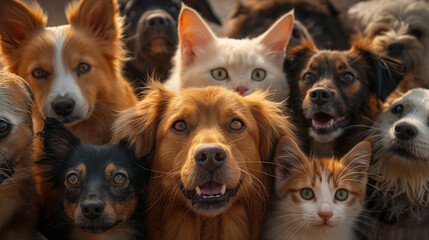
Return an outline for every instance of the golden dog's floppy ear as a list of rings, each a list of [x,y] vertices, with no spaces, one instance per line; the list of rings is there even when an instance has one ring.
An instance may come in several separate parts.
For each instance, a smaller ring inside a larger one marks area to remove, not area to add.
[[[174,94],[164,88],[161,83],[155,81],[149,84],[145,97],[138,103],[135,106],[121,112],[119,117],[113,124],[113,129],[112,144],[118,144],[123,140],[127,141],[130,146],[135,152],[137,157],[140,158],[148,154],[153,150],[157,127],[165,108],[169,100]]]
[[[294,136],[292,126],[285,115],[283,114],[282,103],[274,102],[269,99],[269,95],[267,92],[257,91],[246,97],[248,106],[258,124],[260,140],[259,149],[262,161],[267,162],[271,162],[273,159],[276,146],[280,138],[285,134],[292,136]]]

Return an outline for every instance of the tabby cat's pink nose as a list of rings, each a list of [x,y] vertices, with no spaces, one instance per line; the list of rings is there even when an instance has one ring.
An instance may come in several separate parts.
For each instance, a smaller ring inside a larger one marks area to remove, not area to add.
[[[240,95],[244,95],[244,93],[249,89],[245,86],[238,86],[235,88],[235,92],[236,91],[240,93]]]

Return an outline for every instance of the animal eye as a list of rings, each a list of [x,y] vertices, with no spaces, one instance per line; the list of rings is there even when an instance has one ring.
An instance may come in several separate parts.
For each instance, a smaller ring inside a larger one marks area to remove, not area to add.
[[[410,35],[412,35],[419,39],[422,35],[422,32],[420,30],[416,29],[410,31]]]
[[[335,199],[339,201],[344,201],[348,198],[349,194],[347,190],[343,189],[338,190],[335,194]]]
[[[0,138],[2,138],[6,136],[7,136],[10,131],[11,127],[9,123],[3,120],[0,120]]]
[[[301,190],[300,193],[301,197],[306,200],[310,200],[314,198],[314,194],[312,190],[307,188],[305,188]]]
[[[313,73],[307,72],[309,73],[305,73],[302,78],[304,81],[310,83],[314,81],[316,77],[315,76]]]
[[[77,68],[77,73],[79,77],[81,74],[85,74],[87,73],[91,70],[91,66],[89,64],[83,62],[79,63],[79,64]]]
[[[348,72],[344,74],[341,77],[341,81],[345,83],[353,83],[355,79],[355,77],[352,73]]]
[[[401,104],[396,105],[394,108],[392,108],[391,112],[394,114],[402,114],[404,109],[403,105]]]
[[[177,12],[179,9],[177,5],[175,4],[171,4],[168,6],[168,10],[172,12]]]
[[[49,75],[50,74],[43,69],[41,68],[36,68],[36,69],[32,71],[32,76],[37,79],[46,79]]]
[[[120,173],[119,173],[115,175],[113,179],[113,182],[117,185],[124,185],[126,182],[127,178],[124,174]]]
[[[172,127],[175,132],[180,133],[181,133],[185,132],[188,128],[187,129],[187,125],[183,120],[179,120],[174,123]]]
[[[378,30],[375,34],[376,35],[383,35],[387,32],[386,31],[385,29],[380,29],[382,30]]]
[[[230,125],[230,129],[233,131],[242,131],[244,129],[245,125],[242,121],[238,120],[233,120]]]
[[[70,173],[67,177],[67,182],[70,186],[74,187],[75,186],[79,183],[79,176],[78,178],[77,174],[73,173],[71,175]]]
[[[223,68],[217,68],[211,71],[211,73],[212,77],[216,80],[220,80],[218,81],[225,80],[228,76],[228,75],[227,71]]]
[[[259,69],[255,69],[252,73],[252,80],[257,81],[261,81],[265,79],[266,75],[266,74],[265,70],[258,68]]]

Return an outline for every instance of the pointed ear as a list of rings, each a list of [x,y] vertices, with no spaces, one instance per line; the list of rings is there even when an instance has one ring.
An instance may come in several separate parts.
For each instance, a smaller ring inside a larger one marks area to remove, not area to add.
[[[72,132],[58,120],[53,118],[47,118],[45,121],[43,130],[41,135],[43,139],[43,144],[46,155],[47,154],[58,160],[62,160],[66,158],[70,151],[73,147],[80,143],[80,140],[74,136]]]
[[[341,163],[347,168],[354,178],[356,180],[363,180],[367,178],[367,174],[371,158],[371,140],[364,140],[358,144],[351,150],[341,159]]]
[[[208,45],[214,42],[216,38],[214,34],[205,22],[197,12],[183,4],[182,5],[182,9],[179,17],[178,30],[179,37],[180,41],[180,47],[182,58],[186,64],[192,63],[197,53],[198,48],[203,48]]]
[[[308,162],[308,158],[301,150],[294,140],[289,136],[283,136],[277,145],[276,151],[275,155],[274,160],[276,164],[276,170],[275,172],[276,180],[284,180],[288,178],[292,173],[295,170],[304,164]]]
[[[94,34],[98,38],[102,40],[115,40],[120,39],[121,32],[120,31],[120,20],[117,9],[118,9],[117,2],[114,0],[81,0],[80,2],[69,5],[66,12],[67,18],[70,24],[75,27],[81,27],[85,28]]]
[[[22,44],[32,36],[35,32],[40,31],[45,28],[47,19],[39,5],[35,3],[29,6],[14,0],[0,0],[0,26],[1,44],[3,53],[7,55],[13,54],[13,51],[22,46]]]
[[[209,2],[206,0],[183,0],[183,2],[196,10],[207,20],[217,24],[218,25],[222,25],[220,20],[219,19],[215,14],[211,7]]]
[[[291,35],[293,27],[294,19],[294,14],[293,10],[288,13],[284,15],[273,24],[267,31],[257,38],[259,42],[270,50],[283,56]]]
[[[126,140],[128,145],[135,151],[136,157],[141,158],[151,153],[153,149],[156,135],[156,131],[161,117],[170,98],[174,96],[174,94],[163,87],[161,83],[155,81],[150,83],[149,83],[145,98],[142,100],[133,107],[121,112],[118,118],[113,125],[113,134],[111,143],[116,144],[120,143],[124,144],[124,140]]]
[[[306,63],[318,50],[312,41],[307,41],[303,38],[303,42],[301,45],[288,49],[285,61],[283,67],[288,77],[287,76],[288,81],[291,86],[291,90],[295,86],[296,82],[300,77],[299,75],[302,69],[306,67]]]

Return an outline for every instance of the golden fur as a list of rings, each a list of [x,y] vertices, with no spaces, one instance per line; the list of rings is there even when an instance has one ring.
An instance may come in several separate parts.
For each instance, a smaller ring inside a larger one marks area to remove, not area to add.
[[[127,138],[139,157],[152,153],[151,165],[153,170],[147,193],[148,199],[148,215],[147,222],[149,238],[154,239],[257,239],[269,194],[270,184],[269,173],[276,143],[283,133],[291,131],[287,120],[282,114],[278,104],[267,100],[267,94],[259,91],[245,97],[219,86],[196,89],[190,88],[177,93],[166,90],[160,83],[152,83],[145,98],[134,107],[124,111],[119,119],[115,122],[113,141],[117,142]],[[194,207],[181,191],[180,182],[184,191],[194,190],[198,184],[209,176],[196,165],[194,158],[195,150],[205,144],[216,144],[224,149],[228,157],[226,163],[216,171],[229,191],[239,185],[238,191],[225,208],[209,211],[202,211]],[[178,120],[187,122],[189,129],[187,133],[178,134],[171,129]],[[229,131],[228,126],[235,119],[239,119],[246,125],[241,133]]]

